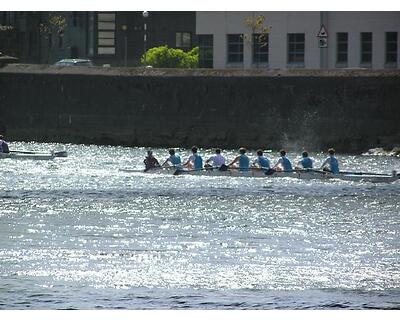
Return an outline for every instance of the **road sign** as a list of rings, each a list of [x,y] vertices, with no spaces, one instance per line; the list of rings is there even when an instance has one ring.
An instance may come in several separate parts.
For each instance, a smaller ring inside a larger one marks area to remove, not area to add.
[[[321,25],[320,31],[318,32],[317,37],[324,38],[328,37],[328,35],[326,29],[324,25]]]
[[[319,48],[326,48],[328,47],[327,38],[323,38],[321,36],[318,40]]]

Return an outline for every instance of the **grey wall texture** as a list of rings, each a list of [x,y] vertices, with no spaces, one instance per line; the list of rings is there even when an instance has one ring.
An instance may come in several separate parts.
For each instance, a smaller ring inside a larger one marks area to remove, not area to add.
[[[8,66],[0,69],[0,131],[6,134],[8,140],[17,140],[103,144],[137,146],[188,147],[195,144],[200,147],[236,148],[242,146],[252,149],[278,149],[320,151],[332,146],[339,152],[357,153],[378,146],[390,148],[400,145],[400,71],[383,72],[319,72],[305,71],[258,73],[235,72],[142,70],[136,71],[60,68]]]

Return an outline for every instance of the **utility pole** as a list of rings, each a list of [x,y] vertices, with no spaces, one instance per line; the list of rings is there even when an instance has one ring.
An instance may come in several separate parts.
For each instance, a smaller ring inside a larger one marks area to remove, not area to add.
[[[142,14],[144,19],[144,63],[146,67],[147,65],[147,59],[146,55],[147,49],[147,26],[146,19],[148,18],[149,14],[149,12],[148,11],[144,11]]]

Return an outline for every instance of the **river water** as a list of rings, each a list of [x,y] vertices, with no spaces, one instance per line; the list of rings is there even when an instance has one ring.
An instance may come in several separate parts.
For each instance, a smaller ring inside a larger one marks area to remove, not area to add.
[[[11,149],[39,150],[67,149],[69,157],[46,161],[2,159],[0,169],[0,309],[325,309],[400,309],[400,183],[381,184],[334,181],[305,181],[288,178],[268,178],[194,177],[122,172],[120,168],[141,169],[146,149],[142,148],[49,144],[11,143]],[[341,169],[385,172],[400,171],[400,159],[392,157],[339,155]],[[167,149],[154,149],[155,155],[162,159],[167,158]],[[312,153],[317,163],[321,163],[326,155]],[[224,154],[231,160],[237,153],[231,149]],[[201,155],[211,155],[213,150],[201,150]],[[269,157],[274,162],[279,155],[270,152]],[[180,150],[184,159],[190,150]],[[289,158],[298,158],[298,154],[288,153]]]

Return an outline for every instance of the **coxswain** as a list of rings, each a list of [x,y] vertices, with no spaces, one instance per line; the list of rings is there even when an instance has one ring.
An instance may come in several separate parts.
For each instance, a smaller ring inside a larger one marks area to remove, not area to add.
[[[9,149],[7,142],[4,140],[4,136],[2,135],[0,135],[0,153],[8,153],[10,152]]]
[[[160,167],[160,165],[158,161],[154,156],[152,150],[148,150],[147,153],[147,157],[144,159],[145,169],[144,171],[149,171],[147,170],[153,169],[157,167]]]

